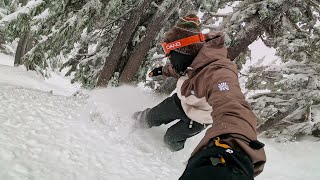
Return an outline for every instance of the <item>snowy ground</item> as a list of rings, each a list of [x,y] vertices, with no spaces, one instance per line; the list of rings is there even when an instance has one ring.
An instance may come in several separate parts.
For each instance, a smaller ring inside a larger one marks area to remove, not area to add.
[[[183,170],[190,153],[202,137],[202,133],[188,141],[184,150],[172,154],[164,145],[162,141],[162,136],[165,130],[165,126],[146,130],[132,130],[132,121],[130,117],[133,112],[156,104],[165,97],[157,97],[139,88],[125,86],[120,88],[100,89],[73,94],[79,90],[78,86],[71,85],[67,79],[55,75],[50,79],[45,80],[33,72],[27,72],[22,68],[12,68],[13,58],[0,54],[0,71],[0,180],[7,180],[147,180],[177,180]],[[266,151],[268,159],[265,170],[256,180],[320,180],[320,173],[318,169],[320,143],[307,140],[300,142],[276,143],[269,139],[260,138],[266,145]]]

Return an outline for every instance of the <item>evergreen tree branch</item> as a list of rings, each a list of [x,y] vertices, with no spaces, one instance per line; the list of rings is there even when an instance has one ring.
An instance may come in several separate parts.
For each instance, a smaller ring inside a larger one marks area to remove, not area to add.
[[[103,27],[100,29],[107,29],[105,28],[117,22],[121,19],[123,18],[130,13],[131,13],[131,11],[135,8],[132,7],[120,16],[107,24]]]
[[[287,13],[285,13],[284,18],[290,23],[293,28],[294,28],[299,32],[303,32],[297,24],[290,18],[289,18]]]
[[[288,95],[293,96],[291,95],[295,95],[299,92],[292,91],[290,92],[275,92],[259,93],[254,95],[249,98],[252,99],[257,99],[263,96],[271,97],[275,97],[279,95]]]
[[[318,2],[313,1],[315,0],[307,0],[307,2],[309,2],[315,6],[313,6],[320,14],[320,3]]]
[[[274,17],[281,14],[286,12],[291,8],[295,6],[298,2],[293,3],[289,0],[287,0],[283,2],[283,6],[278,7],[278,9],[272,12],[276,13],[267,18],[261,19],[260,15],[257,13],[250,17],[245,18],[247,23],[246,24],[243,28],[241,28],[234,39],[235,43],[229,46],[228,51],[228,55],[229,59],[233,61],[241,52],[245,52],[245,49],[252,43],[268,29],[268,27],[272,26],[274,23]],[[255,2],[256,4],[263,3],[263,2],[259,1],[261,2]],[[226,19],[226,20],[231,18],[232,14]],[[223,25],[226,26],[227,24]]]
[[[292,113],[299,108],[299,105],[296,103],[291,103],[294,104],[290,106],[287,111],[283,112],[278,111],[277,113],[273,115],[273,117],[268,118],[267,121],[262,124],[261,124],[257,127],[257,131],[260,132],[261,132],[265,131],[269,129],[273,126],[278,123],[283,119]]]
[[[239,71],[238,72],[241,76],[248,77],[249,75],[248,74],[244,74]]]

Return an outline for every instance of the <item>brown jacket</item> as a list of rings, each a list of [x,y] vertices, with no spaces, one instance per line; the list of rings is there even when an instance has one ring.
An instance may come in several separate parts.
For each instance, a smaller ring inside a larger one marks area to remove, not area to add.
[[[177,94],[181,100],[182,106],[189,118],[200,123],[205,124],[212,123],[212,127],[208,129],[204,137],[195,149],[192,155],[207,145],[211,138],[222,134],[235,133],[241,134],[253,140],[257,140],[256,125],[256,117],[253,113],[240,88],[238,77],[238,73],[236,65],[227,58],[227,50],[224,44],[224,36],[222,32],[207,33],[206,37],[213,40],[206,42],[186,72],[186,77],[180,77],[176,74],[171,65],[164,66],[163,70],[163,74],[167,76],[179,77],[177,85]],[[253,162],[256,176],[262,171],[266,160],[264,149],[256,150],[250,148],[248,144],[241,140],[230,138],[222,141],[235,148],[240,148],[249,155]]]

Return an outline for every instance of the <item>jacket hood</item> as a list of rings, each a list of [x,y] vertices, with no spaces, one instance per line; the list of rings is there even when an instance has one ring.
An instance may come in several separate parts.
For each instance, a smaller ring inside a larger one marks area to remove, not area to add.
[[[224,45],[225,36],[223,32],[211,32],[207,34],[205,34],[206,39],[207,39],[203,46],[190,66],[190,68],[194,71],[220,59],[226,59],[227,57],[227,49]]]

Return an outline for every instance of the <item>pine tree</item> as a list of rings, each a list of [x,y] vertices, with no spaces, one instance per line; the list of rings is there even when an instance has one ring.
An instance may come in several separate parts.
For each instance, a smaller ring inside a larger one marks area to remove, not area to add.
[[[134,35],[136,29],[139,24],[139,23],[142,18],[143,13],[146,8],[147,10],[152,1],[150,0],[143,0],[134,8],[130,11],[130,15],[128,20],[126,21],[125,25],[122,26],[120,31],[117,36],[110,51],[109,55],[107,58],[98,80],[98,85],[107,85],[109,81],[112,77],[116,70],[121,60],[123,53],[131,42]]]
[[[271,91],[254,95],[250,98],[254,109],[256,111],[260,121],[259,131],[267,131],[267,134],[273,137],[279,137],[283,139],[290,140],[297,138],[301,135],[310,135],[312,134],[318,136],[319,129],[320,87],[320,76],[319,78],[320,67],[319,63],[308,63],[292,60],[287,62],[274,65],[262,66],[258,67],[258,66],[253,67],[249,73],[249,78],[247,86],[250,90],[259,90],[268,89]]]
[[[128,1],[112,0],[107,1],[93,0],[62,0],[56,1],[42,0],[39,6],[35,7],[28,12],[24,13],[20,13],[18,17],[7,24],[6,32],[11,34],[11,40],[28,31],[32,40],[30,49],[26,50],[26,53],[21,55],[23,64],[29,69],[33,69],[47,76],[51,70],[69,68],[69,70],[66,75],[73,75],[75,81],[80,81],[85,87],[94,86],[97,77],[104,62],[104,57],[108,54],[115,35],[124,22],[123,17],[127,14],[129,9],[133,7],[136,1],[126,0]]]
[[[93,0],[61,0],[57,1],[39,0],[27,9],[29,10],[17,13],[17,17],[5,22],[6,27],[5,33],[9,34],[9,40],[13,41],[19,37],[18,47],[15,55],[16,65],[23,63],[28,69],[37,71],[45,76],[49,76],[52,70],[61,69],[59,70],[68,69],[67,75],[73,75],[73,82],[78,81],[85,87],[93,87],[97,84],[97,79],[105,62],[110,62],[114,63],[113,67],[106,65],[106,69],[110,71],[107,79],[118,79],[111,76],[118,75],[124,81],[132,81],[139,68],[142,69],[136,77],[141,80],[142,74],[147,70],[144,66],[150,64],[148,61],[154,52],[156,44],[156,40],[160,38],[159,34],[165,29],[173,24],[175,19],[179,17],[176,13],[179,6],[192,1],[180,2],[172,2],[167,0],[149,1],[150,7],[145,9],[137,21],[139,21],[132,31],[127,42],[119,41],[125,48],[120,51],[121,53],[116,62],[107,58],[111,51],[113,46],[116,49],[117,36],[121,29],[125,29],[128,21],[130,21],[130,14],[138,12],[133,9],[142,1],[136,0],[128,1],[111,0],[107,1]],[[135,58],[130,58],[132,54],[138,55],[136,47],[142,47],[144,43],[139,43],[148,39],[141,40],[151,32],[146,29],[157,14],[161,13],[161,9],[170,5],[174,5],[173,10],[166,14],[162,14],[167,21],[162,20],[164,28],[158,25],[153,35],[149,37],[151,46],[147,46],[135,61],[138,61],[130,64],[135,66],[133,72],[126,64]],[[113,85],[118,83],[109,82]],[[120,76],[123,70],[124,75]]]
[[[0,0],[0,22],[3,22],[3,19],[11,13],[14,13],[17,9],[18,1],[6,0]],[[5,25],[1,23],[0,24],[0,53],[3,53],[12,55],[13,53],[9,47],[8,49],[7,40],[8,42],[8,38],[5,31]]]
[[[268,89],[272,91],[251,96],[252,106],[259,118],[259,131],[267,131],[266,133],[272,137],[279,137],[279,140],[294,140],[302,135],[311,135],[320,136],[319,130],[320,126],[319,117],[320,104],[319,97],[320,82],[319,75],[320,70],[319,59],[319,42],[319,3],[316,1],[303,1],[281,4],[286,1],[281,1],[274,4],[262,4],[260,13],[262,17],[267,18],[272,17],[272,22],[268,26],[264,26],[264,34],[260,35],[266,45],[273,47],[277,50],[277,54],[282,60],[276,65],[272,64],[268,65],[258,65],[250,69],[247,87],[251,91],[258,90]],[[282,10],[279,14],[279,8]]]
[[[138,70],[144,58],[147,54],[149,50],[153,45],[152,44],[156,38],[163,26],[167,20],[177,9],[180,5],[182,2],[182,0],[177,0],[173,2],[171,1],[163,2],[162,6],[159,9],[155,14],[154,16],[146,28],[146,32],[144,37],[139,44],[138,44],[136,49],[131,56],[128,61],[120,77],[120,82],[125,83],[131,82],[133,80],[134,76]]]

